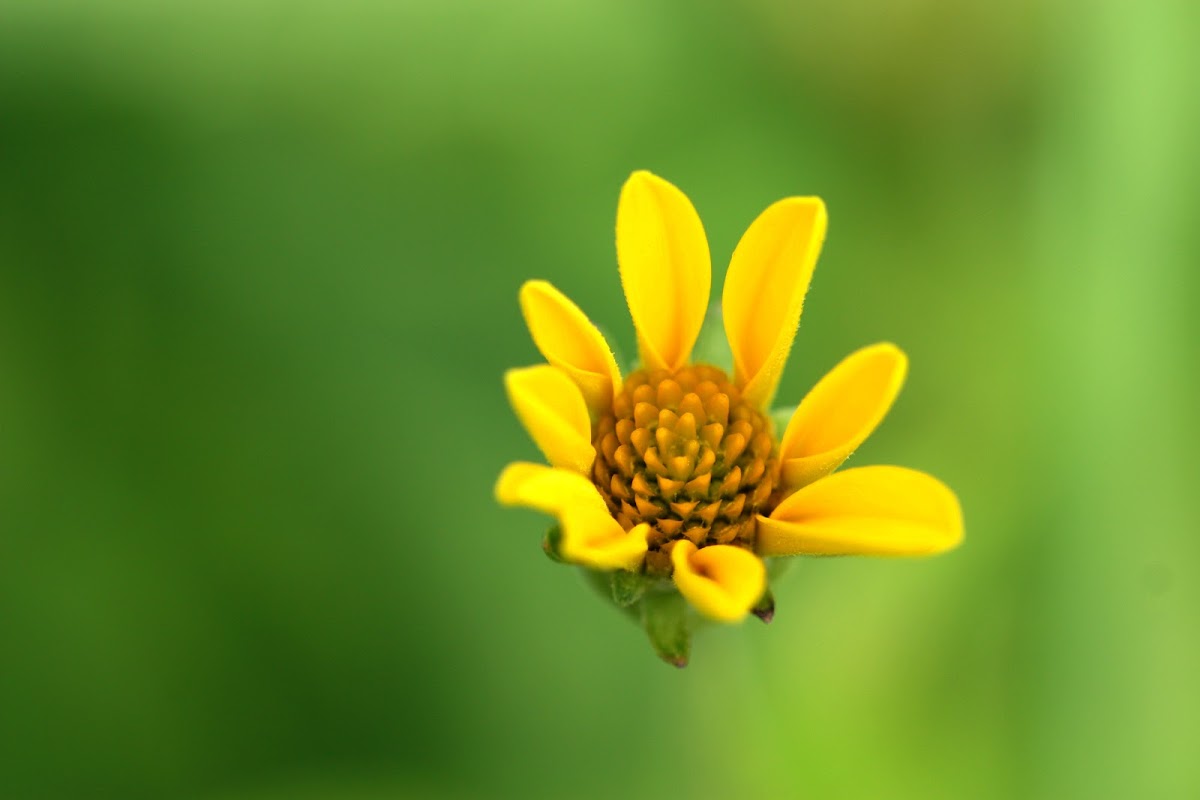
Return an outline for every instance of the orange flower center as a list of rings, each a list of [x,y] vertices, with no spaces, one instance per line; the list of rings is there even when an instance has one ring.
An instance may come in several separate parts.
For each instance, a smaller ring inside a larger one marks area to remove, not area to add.
[[[610,412],[599,420],[595,443],[597,453],[592,478],[614,517],[627,531],[644,521],[652,526],[645,568],[649,574],[668,575],[672,571],[667,544],[686,537],[698,546],[731,544],[753,549],[756,527],[755,514],[766,513],[779,475],[771,421],[745,402],[723,371],[713,366],[693,365],[675,372],[639,370],[628,377]]]

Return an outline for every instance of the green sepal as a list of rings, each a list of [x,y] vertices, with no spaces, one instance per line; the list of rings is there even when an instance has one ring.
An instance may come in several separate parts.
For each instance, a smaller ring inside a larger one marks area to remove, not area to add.
[[[680,668],[687,666],[690,653],[690,637],[688,604],[677,591],[651,591],[644,595],[641,602],[642,616],[642,623],[648,637],[657,654],[667,663]]]
[[[580,570],[586,582],[603,601],[610,604],[636,624],[640,624],[640,608],[635,604],[622,607],[616,601],[613,594],[612,583],[615,572],[597,570],[581,566]]]
[[[763,622],[768,624],[772,621],[775,611],[775,599],[770,588],[768,587],[756,605],[752,608],[751,612]]]
[[[560,547],[561,547],[562,533],[560,526],[554,525],[548,529],[543,539],[542,548],[547,557],[551,560],[557,563],[566,563],[562,557]]]
[[[733,371],[733,355],[724,330],[722,309],[720,303],[714,303],[708,310],[693,350],[692,361],[699,364],[707,364],[718,367],[729,374]]]
[[[642,573],[623,570],[614,570],[610,575],[610,586],[612,602],[620,608],[628,608],[641,599],[647,588],[649,581]]]
[[[770,623],[774,616],[776,606],[774,596],[770,584],[778,580],[791,566],[797,559],[788,557],[786,558],[770,558],[764,559],[767,570],[768,585],[759,601],[751,610],[753,614],[765,623]]]

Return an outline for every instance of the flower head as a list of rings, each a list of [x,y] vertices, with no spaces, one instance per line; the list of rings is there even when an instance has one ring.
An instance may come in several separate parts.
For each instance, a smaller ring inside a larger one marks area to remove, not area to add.
[[[533,340],[549,363],[510,371],[504,377],[511,404],[550,465],[515,463],[505,469],[495,489],[500,503],[533,507],[558,519],[545,544],[552,557],[587,568],[589,576],[642,622],[661,656],[675,664],[686,663],[690,628],[687,604],[709,619],[734,623],[753,611],[766,620],[773,611],[764,558],[799,555],[927,555],[956,547],[964,534],[958,500],[944,484],[923,473],[891,465],[835,471],[881,422],[901,388],[907,369],[907,357],[893,344],[873,344],[846,357],[807,394],[780,435],[770,411],[825,233],[827,216],[821,199],[793,197],[772,204],[751,224],[734,251],[720,302],[732,364],[693,363],[692,354],[708,313],[712,269],[704,229],[689,199],[672,184],[647,172],[635,172],[622,189],[617,211],[617,252],[621,278],[637,334],[640,364],[624,379],[608,344],[581,310],[546,281],[526,282],[519,299]]]

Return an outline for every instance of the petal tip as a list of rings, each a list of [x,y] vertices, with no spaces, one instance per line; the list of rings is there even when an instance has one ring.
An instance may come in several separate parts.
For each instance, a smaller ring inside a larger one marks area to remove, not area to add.
[[[791,196],[777,202],[782,206],[805,210],[817,216],[827,216],[827,207],[823,199],[818,196]]]
[[[518,292],[519,303],[524,308],[535,299],[535,295],[550,293],[554,292],[554,287],[549,281],[542,279],[531,279],[525,281],[521,286]]]
[[[906,373],[909,365],[909,359],[905,351],[896,344],[889,341],[883,341],[871,346],[867,349],[894,359],[897,369],[903,373]]]
[[[944,552],[956,549],[962,544],[965,538],[965,525],[961,503],[955,493],[947,485],[946,490],[950,507],[951,521],[949,533],[945,546],[940,552]]]
[[[644,169],[640,169],[632,172],[625,182],[623,186],[628,187],[632,185],[661,183],[667,183],[667,181],[649,170]]]
[[[891,360],[892,383],[897,393],[907,377],[909,366],[909,359],[905,351],[896,344],[888,341],[875,344],[863,350],[877,356]]]
[[[520,380],[524,372],[533,367],[513,367],[505,370],[503,374],[503,382],[506,389],[511,395],[514,388]]]
[[[508,506],[519,505],[519,489],[520,485],[528,475],[530,466],[537,466],[522,462],[514,462],[506,466],[499,475],[493,490],[496,501],[502,505]]]
[[[773,203],[763,214],[768,213],[778,221],[795,226],[802,230],[810,231],[809,236],[819,243],[823,241],[828,224],[828,210],[822,198],[814,196],[791,196]]]

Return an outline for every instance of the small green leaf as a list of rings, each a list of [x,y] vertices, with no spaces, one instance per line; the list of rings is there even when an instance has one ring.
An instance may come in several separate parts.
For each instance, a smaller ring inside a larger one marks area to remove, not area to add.
[[[543,539],[542,548],[546,555],[553,561],[560,563],[566,563],[561,555],[560,550],[562,535],[561,528],[557,525],[553,525],[546,533]]]
[[[581,566],[580,570],[586,582],[606,604],[610,604],[617,610],[623,614],[635,624],[641,624],[640,608],[636,604],[625,607],[621,607],[614,599],[612,588],[612,573],[608,571],[596,570]]]
[[[680,668],[687,666],[690,652],[690,632],[688,624],[688,607],[683,597],[676,591],[646,593],[641,601],[643,625],[652,645],[659,656],[667,663]]]
[[[761,598],[752,610],[753,614],[765,623],[771,623],[775,612],[775,600],[771,589],[768,587]]]
[[[648,582],[645,576],[639,573],[622,570],[616,570],[611,573],[610,582],[612,600],[619,608],[626,608],[637,602],[645,592]]]

